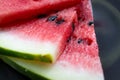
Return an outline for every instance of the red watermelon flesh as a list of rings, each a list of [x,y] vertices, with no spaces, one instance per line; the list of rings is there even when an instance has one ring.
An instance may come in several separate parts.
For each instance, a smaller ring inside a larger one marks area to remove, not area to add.
[[[33,61],[29,61],[20,59],[12,58],[9,57],[8,60],[11,60],[13,63],[13,65],[8,62],[10,61],[5,61],[9,64],[14,68],[21,72],[20,70],[24,68],[26,70],[22,72],[32,78],[30,73],[29,72],[33,73],[31,74],[36,74],[37,76],[41,76],[48,79],[53,80],[104,80],[103,73],[99,57],[98,52],[98,46],[96,40],[94,29],[92,11],[90,10],[92,10],[90,2],[90,0],[84,0],[79,4],[80,8],[76,8],[78,12],[77,12],[78,14],[79,24],[76,23],[71,25],[75,26],[75,28],[73,33],[70,38],[69,37],[68,43],[64,51],[58,59],[55,64],[47,64]],[[18,67],[14,66],[16,65],[20,67]],[[23,68],[20,68],[21,67]]]
[[[21,20],[25,19],[30,18],[39,14],[48,14],[48,13],[57,11],[62,9],[67,8],[71,6],[73,6],[79,3],[82,0],[0,0],[0,25],[1,25],[15,21]]]
[[[77,13],[75,9],[75,7],[67,9],[66,9],[62,11],[58,12],[55,14],[50,15],[44,18],[41,18],[41,16],[37,17],[40,19],[32,19],[32,20],[19,23],[15,24],[12,24],[8,26],[1,27],[0,30],[0,54],[12,56],[19,57],[27,59],[34,59],[49,62],[54,62],[59,55],[60,54],[62,53],[66,45],[67,40],[70,35],[71,35],[72,31],[72,24],[76,22],[77,20]]]
[[[66,70],[69,70],[71,67],[71,73],[72,71],[72,70],[77,72],[76,73],[80,76],[75,80],[104,80],[102,67],[101,64],[98,52],[98,47],[96,39],[96,35],[95,34],[93,21],[92,8],[90,2],[90,0],[85,0],[78,6],[80,6],[78,14],[79,23],[78,26],[76,26],[74,31],[66,47],[66,48],[63,53],[59,58],[56,64],[62,66],[63,68],[64,66]],[[80,77],[81,75],[81,79]]]

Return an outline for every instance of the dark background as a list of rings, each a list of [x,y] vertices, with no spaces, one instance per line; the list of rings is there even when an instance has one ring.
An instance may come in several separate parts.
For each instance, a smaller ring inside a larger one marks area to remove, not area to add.
[[[92,0],[93,7],[93,11],[95,20],[95,27],[97,39],[99,45],[100,51],[100,56],[104,72],[105,78],[105,80],[120,80],[120,0]]]
[[[120,35],[119,37],[120,33],[120,0],[92,0],[93,10],[95,21],[95,27],[97,39],[99,45],[100,51],[100,56],[104,72],[105,78],[105,80],[120,80]],[[6,64],[2,61],[0,59],[0,80],[30,80],[30,79],[19,73]]]

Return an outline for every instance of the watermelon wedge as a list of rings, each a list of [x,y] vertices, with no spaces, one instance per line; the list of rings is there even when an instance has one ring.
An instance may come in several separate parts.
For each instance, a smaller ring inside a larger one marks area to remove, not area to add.
[[[36,19],[33,19],[29,21],[25,21],[20,23],[12,24],[8,26],[1,27],[0,30],[0,54],[4,55],[17,57],[27,59],[44,61],[45,62],[55,62],[57,58],[63,51],[66,45],[67,41],[67,40],[71,34],[73,30],[72,29],[72,24],[76,22],[77,20],[77,13],[75,9],[75,7],[67,9],[66,9],[62,11],[58,12],[54,14],[52,14],[44,18],[42,17],[44,16],[40,16]]]
[[[57,60],[56,63],[52,64],[42,63],[38,61],[32,61],[15,58],[9,57],[4,57],[6,56],[1,57],[5,62],[18,71],[26,75],[32,79],[35,80],[40,80],[38,79],[47,80],[104,80],[103,73],[98,53],[98,46],[97,44],[94,30],[93,19],[91,8],[90,0],[85,0],[78,6],[81,6],[81,8],[78,8],[79,12],[77,12],[79,15],[79,24],[74,25],[75,27],[74,31],[70,38],[69,37],[68,43],[64,51],[61,55]]]
[[[33,17],[38,15],[39,14],[44,14],[57,11],[62,9],[67,8],[71,6],[73,6],[79,3],[82,0],[0,0],[0,25],[6,25],[4,24],[9,23],[11,22],[25,19]]]

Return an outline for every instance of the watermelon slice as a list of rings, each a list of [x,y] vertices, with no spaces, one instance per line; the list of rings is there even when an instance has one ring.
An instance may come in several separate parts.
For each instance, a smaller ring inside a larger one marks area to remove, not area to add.
[[[38,19],[33,19],[29,21],[25,21],[20,23],[14,24],[8,25],[10,26],[5,26],[0,28],[0,54],[22,58],[27,59],[32,59],[39,60],[47,62],[54,62],[57,58],[63,51],[66,45],[68,39],[72,32],[72,25],[76,20],[77,22],[77,13],[75,9],[75,7],[72,8],[63,10],[63,11],[58,12],[54,14],[52,14],[44,18],[42,17],[44,16],[39,16]]]
[[[73,6],[79,3],[82,0],[0,0],[0,25],[6,25],[4,24],[9,23],[11,22],[25,19],[30,18],[39,14],[43,14],[57,11],[68,7]]]
[[[92,13],[91,8],[90,0],[85,0],[80,4],[81,8],[77,10],[79,10],[78,15],[79,13],[79,24],[73,25],[76,26],[72,35],[70,39],[69,37],[68,43],[64,51],[61,55],[56,62],[56,63],[52,64],[40,63],[42,62],[34,61],[25,60],[9,57],[2,57],[3,60],[15,69],[31,78],[31,79],[36,80],[42,79],[47,80],[104,80],[103,73],[98,53],[98,47],[95,36],[93,21]]]

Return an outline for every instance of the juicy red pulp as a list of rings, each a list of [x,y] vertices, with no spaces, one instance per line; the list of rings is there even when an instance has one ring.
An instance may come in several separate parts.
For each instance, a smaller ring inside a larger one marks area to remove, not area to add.
[[[16,21],[23,21],[21,20],[32,18],[40,14],[49,14],[49,13],[58,11],[63,9],[68,8],[72,6],[74,6],[80,2],[82,0],[61,0],[63,1],[59,0],[53,0],[55,1],[51,0],[0,0],[0,25],[6,25],[6,23],[10,23]]]
[[[41,16],[38,16],[37,19],[33,19],[28,21],[17,23],[10,24],[6,26],[0,27],[0,34],[6,35],[7,38],[10,38],[10,44],[14,44],[10,46],[16,47],[15,50],[15,51],[19,51],[20,49],[23,54],[25,53],[22,51],[26,51],[26,47],[25,49],[26,45],[28,50],[29,49],[32,50],[32,49],[37,48],[38,51],[34,51],[33,54],[35,53],[36,54],[39,56],[39,55],[47,53],[51,55],[53,58],[53,60],[57,58],[63,51],[66,45],[67,40],[71,34],[72,32],[72,24],[76,22],[77,16],[76,12],[75,7],[70,8],[66,9],[65,9],[56,13],[48,15],[49,16],[42,17],[45,15]],[[16,44],[13,43],[14,39],[16,39]],[[43,48],[47,48],[45,50],[39,47],[43,46]],[[21,43],[20,47],[18,47],[19,43]],[[15,49],[8,48],[8,49],[13,50]],[[31,46],[33,47],[29,46],[27,45],[33,45]],[[16,50],[16,48],[19,48],[19,50],[18,49]],[[28,51],[27,53],[29,54],[29,50]],[[41,53],[41,52],[45,52],[46,53]],[[23,44],[26,43],[25,45]],[[1,50],[0,52],[2,53]],[[40,52],[39,50],[40,48]],[[3,54],[5,54],[4,52]],[[15,53],[14,55],[16,55]],[[4,46],[3,47],[4,49]],[[8,53],[9,55],[9,52]]]
[[[84,0],[84,1],[79,4],[81,5],[77,5],[81,8],[76,8],[78,16],[79,24],[78,23],[75,27],[75,29],[68,41],[68,43],[63,53],[59,58],[57,62],[59,63],[59,61],[62,65],[66,65],[66,63],[68,63],[72,66],[76,68],[74,69],[77,69],[81,67],[84,69],[89,70],[87,71],[91,70],[95,70],[94,71],[99,73],[99,72],[101,73],[102,71],[100,62],[98,54],[98,46],[96,41],[95,30],[94,32],[93,18],[92,13],[91,9],[92,10],[90,6],[92,5],[90,4],[89,0]]]

